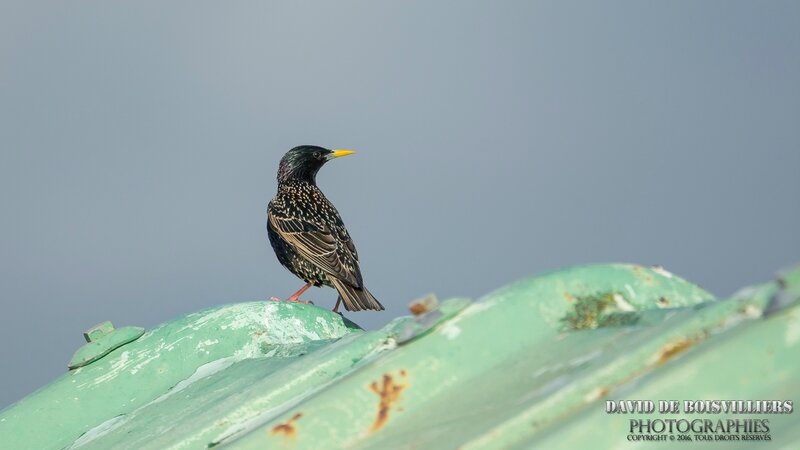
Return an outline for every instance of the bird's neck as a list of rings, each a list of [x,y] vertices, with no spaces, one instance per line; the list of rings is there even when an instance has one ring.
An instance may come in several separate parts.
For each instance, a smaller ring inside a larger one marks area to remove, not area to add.
[[[294,178],[283,181],[279,178],[278,187],[278,191],[285,190],[308,189],[318,189],[313,179],[310,180]]]
[[[303,183],[316,186],[316,175],[319,169],[318,167],[311,168],[301,167],[293,167],[282,162],[279,167],[277,178],[279,184],[292,183]]]

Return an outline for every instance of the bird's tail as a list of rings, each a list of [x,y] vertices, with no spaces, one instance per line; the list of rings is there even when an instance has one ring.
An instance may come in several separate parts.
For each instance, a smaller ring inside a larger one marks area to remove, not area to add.
[[[347,311],[374,310],[384,310],[384,308],[366,288],[356,288],[347,284],[347,283],[334,278],[330,277],[332,283],[339,294],[339,299],[342,300]]]

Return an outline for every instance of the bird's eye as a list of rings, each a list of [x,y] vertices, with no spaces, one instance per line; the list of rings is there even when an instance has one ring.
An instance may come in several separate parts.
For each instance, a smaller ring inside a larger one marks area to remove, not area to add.
[[[315,151],[313,155],[316,159],[320,159],[321,157],[321,153],[317,151],[316,153]]]

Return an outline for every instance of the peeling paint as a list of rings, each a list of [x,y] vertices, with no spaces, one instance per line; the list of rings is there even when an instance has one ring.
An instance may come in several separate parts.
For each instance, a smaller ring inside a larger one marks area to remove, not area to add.
[[[119,427],[119,425],[123,423],[126,418],[126,415],[119,415],[107,420],[86,432],[76,439],[73,444],[66,448],[66,450],[71,450],[85,445],[105,435]]]
[[[612,297],[617,308],[621,311],[630,312],[636,310],[631,304],[627,302],[621,294],[614,293]]]
[[[450,323],[446,323],[441,330],[441,333],[449,340],[453,340],[461,333],[461,329],[457,326]]]
[[[667,278],[672,278],[673,274],[663,268],[663,267],[659,265],[656,265],[651,267],[652,271],[658,274]]]
[[[130,351],[124,351],[120,354],[118,359],[113,361],[108,371],[101,375],[95,378],[93,384],[97,384],[104,383],[113,379],[117,377],[121,372],[125,370],[131,361],[130,355]]]
[[[143,368],[151,362],[161,357],[161,353],[155,353],[147,357],[139,360],[139,363],[134,366],[130,371],[131,374],[134,375]],[[145,354],[149,354],[149,352],[145,352]],[[139,356],[141,359],[141,354]]]
[[[624,286],[630,298],[635,299],[636,297],[636,292],[630,284],[625,284]]]
[[[240,450],[271,448],[319,448],[323,441],[328,448],[457,448],[476,450],[491,448],[610,448],[619,444],[619,435],[604,433],[613,417],[591,404],[618,393],[621,398],[678,398],[677,392],[692,398],[732,398],[742,392],[758,392],[766,398],[796,396],[798,360],[793,353],[800,341],[799,307],[791,305],[763,318],[761,312],[775,288],[750,290],[754,297],[718,301],[692,284],[641,268],[637,277],[632,266],[617,265],[576,268],[518,282],[431,324],[432,330],[398,347],[400,332],[420,317],[400,317],[381,330],[351,332],[340,317],[314,306],[257,302],[229,307],[230,317],[210,311],[219,321],[202,321],[203,314],[188,316],[159,328],[91,365],[68,374],[0,414],[0,443],[16,448],[65,448],[80,442],[80,450],[128,450],[150,448],[181,450],[222,447]],[[796,448],[792,418],[777,414],[770,425],[776,441]],[[131,368],[158,355],[162,357],[134,375]],[[569,316],[588,327],[575,331],[563,319]],[[40,428],[44,420],[60,424],[58,433]],[[117,373],[105,383],[91,384],[111,371]],[[611,327],[639,319],[636,327]],[[447,299],[438,312],[447,314]],[[19,416],[32,418],[22,425]],[[647,285],[647,274],[656,283]]]
[[[219,339],[208,339],[201,341],[199,341],[195,348],[197,351],[206,352],[206,348],[210,346],[218,344],[220,342]]]
[[[218,360],[210,362],[199,367],[195,371],[191,376],[179,382],[172,388],[162,395],[155,399],[150,404],[158,403],[185,389],[192,384],[199,380],[221,371],[228,367],[241,358],[232,357],[222,358]]]

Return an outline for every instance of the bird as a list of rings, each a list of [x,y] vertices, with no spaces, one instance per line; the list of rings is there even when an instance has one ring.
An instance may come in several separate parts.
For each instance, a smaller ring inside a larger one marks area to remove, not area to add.
[[[341,302],[347,311],[384,310],[383,306],[365,287],[355,246],[337,210],[316,184],[316,174],[327,161],[356,153],[351,150],[338,149],[334,150],[312,145],[301,145],[291,149],[280,160],[277,175],[278,188],[275,197],[269,202],[267,210],[267,230],[270,243],[280,263],[307,284],[285,300],[301,303],[300,296],[312,286],[326,286],[334,288],[339,294],[333,311],[337,313]]]

